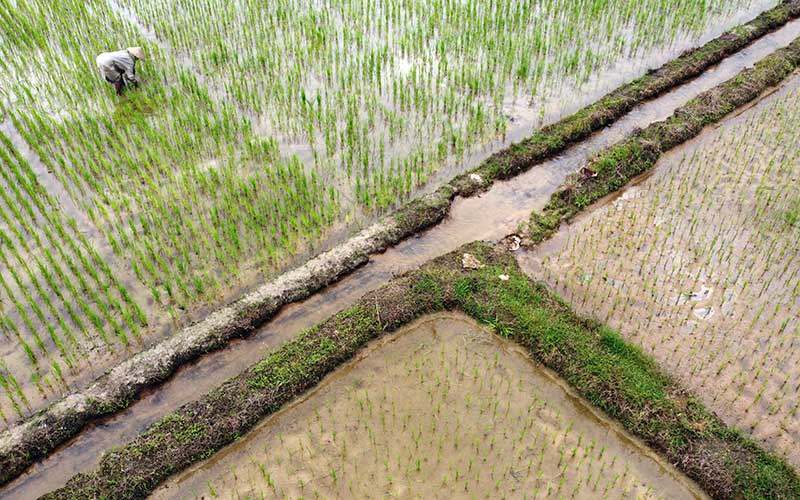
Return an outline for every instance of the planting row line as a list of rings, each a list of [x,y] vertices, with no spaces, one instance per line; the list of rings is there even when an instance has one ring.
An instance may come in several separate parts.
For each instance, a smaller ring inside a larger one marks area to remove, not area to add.
[[[5,423],[28,414],[32,408],[40,407],[48,399],[72,391],[70,376],[85,370],[92,372],[91,363],[95,349],[121,350],[137,340],[141,330],[147,325],[147,318],[128,291],[75,225],[75,221],[62,215],[57,204],[38,181],[30,166],[5,135],[0,134],[0,260],[3,264],[0,274],[0,346],[3,354],[0,369],[0,383],[5,393],[0,406],[0,415]]]
[[[304,392],[363,348],[371,340],[393,330],[428,312],[458,309],[491,326],[499,333],[523,345],[532,356],[557,372],[590,401],[659,451],[716,498],[794,498],[800,495],[800,479],[790,467],[729,428],[703,407],[702,403],[661,372],[651,360],[612,331],[596,323],[577,317],[562,301],[523,275],[513,256],[502,248],[475,242],[434,261],[364,296],[357,304],[304,333],[199,400],[187,404],[168,415],[130,443],[103,456],[97,470],[76,475],[65,486],[44,498],[105,497],[142,498],[170,475],[210,455],[252,428],[259,420]],[[465,252],[483,267],[473,270],[463,268]]]
[[[662,365],[703,398],[706,405],[732,425],[743,428],[800,467],[798,451],[800,374],[796,369],[800,355],[800,200],[797,180],[800,176],[800,81],[795,77],[786,91],[740,116],[735,124],[706,133],[700,142],[681,155],[670,154],[661,160],[654,176],[587,220],[568,227],[559,250],[541,256],[539,277],[554,287],[577,311],[596,315],[657,358]]]

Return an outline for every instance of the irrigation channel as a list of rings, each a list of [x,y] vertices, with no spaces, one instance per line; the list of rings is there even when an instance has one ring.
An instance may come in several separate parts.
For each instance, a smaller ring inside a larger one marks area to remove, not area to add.
[[[27,394],[28,408],[17,409],[10,397],[4,398],[1,409],[6,415],[12,415],[7,425],[14,425],[24,418],[29,423],[36,419],[26,418],[47,406],[49,412],[59,403],[48,406],[54,400],[71,391],[83,393],[88,386],[94,385],[96,378],[108,380],[111,377],[103,377],[101,375],[114,368],[129,366],[126,362],[142,358],[138,355],[152,350],[146,347],[155,344],[159,345],[178,340],[181,333],[189,328],[181,329],[185,325],[192,324],[195,320],[205,319],[220,310],[220,305],[259,290],[263,286],[273,283],[276,276],[281,277],[281,270],[295,270],[303,267],[310,258],[312,260],[319,252],[324,252],[350,236],[357,229],[366,226],[365,232],[379,224],[370,224],[381,215],[372,209],[361,209],[350,194],[349,181],[340,186],[338,196],[348,201],[344,204],[351,208],[342,209],[341,218],[330,221],[330,225],[310,222],[316,228],[324,232],[317,234],[316,229],[313,231],[316,236],[300,244],[288,244],[286,238],[274,244],[257,243],[255,238],[266,237],[270,232],[253,226],[254,217],[239,214],[240,209],[248,212],[265,199],[267,192],[272,193],[275,185],[272,181],[256,192],[258,195],[251,198],[251,203],[222,211],[228,214],[225,225],[231,230],[236,224],[233,221],[237,220],[252,229],[245,229],[241,240],[248,240],[241,251],[232,249],[233,241],[237,238],[220,238],[218,243],[213,243],[206,236],[220,233],[209,222],[211,219],[211,207],[219,207],[204,197],[210,196],[225,204],[241,197],[221,196],[227,189],[234,189],[234,184],[244,185],[240,181],[245,178],[245,171],[259,182],[266,182],[262,174],[252,174],[250,163],[238,165],[235,175],[226,177],[227,180],[211,181],[213,183],[227,182],[226,190],[212,189],[209,191],[217,194],[210,195],[199,192],[206,190],[192,180],[193,176],[185,174],[190,165],[208,173],[208,168],[217,168],[222,164],[218,161],[221,158],[219,151],[208,151],[198,155],[190,154],[196,161],[181,161],[177,168],[165,169],[162,173],[143,174],[143,178],[162,177],[169,180],[159,190],[147,183],[133,182],[129,187],[139,186],[133,190],[125,188],[122,183],[107,177],[106,187],[96,189],[93,175],[76,174],[71,165],[64,169],[56,165],[67,151],[84,151],[89,145],[77,144],[87,137],[97,139],[95,132],[58,133],[46,141],[36,141],[35,129],[39,128],[23,117],[28,116],[26,113],[16,116],[9,112],[9,116],[13,117],[15,126],[18,127],[19,133],[10,138],[16,143],[16,139],[28,139],[36,155],[42,158],[30,158],[21,147],[23,156],[27,157],[35,172],[39,172],[40,182],[44,186],[52,186],[53,175],[37,166],[46,165],[62,184],[61,189],[70,193],[75,203],[102,230],[101,238],[86,238],[98,249],[101,256],[107,253],[102,249],[109,248],[109,242],[116,250],[115,256],[122,266],[110,262],[108,274],[124,284],[125,295],[130,291],[135,300],[131,300],[131,308],[135,305],[143,313],[139,315],[140,323],[147,323],[140,340],[133,343],[129,349],[122,350],[98,343],[99,348],[95,349],[83,345],[76,346],[78,351],[87,353],[86,360],[68,372],[50,362],[51,369],[43,365],[38,373],[28,373],[35,370],[22,342],[9,342],[13,355],[4,357],[9,372],[20,382],[22,394]],[[752,9],[736,14],[736,19],[714,23],[714,28],[696,43],[694,37],[670,44],[669,47],[658,47],[656,54],[630,56],[607,70],[605,69],[593,77],[586,92],[576,93],[574,90],[566,89],[557,93],[562,97],[557,100],[561,113],[552,116],[560,116],[594,100],[619,80],[628,80],[642,73],[645,67],[650,67],[674,56],[678,51],[702,42],[702,40],[727,28],[732,23],[744,20],[755,13],[758,9],[776,4],[776,0],[745,1],[752,4]],[[776,28],[788,19],[800,14],[800,4],[798,0],[784,0],[781,5],[758,16],[755,23],[748,23],[749,28],[729,32],[727,36],[715,39],[706,50],[694,54],[700,57],[696,60],[693,55],[682,58],[687,65],[681,65],[675,72],[666,72],[677,79],[654,76],[660,84],[655,87],[648,86],[647,99],[674,85],[678,80],[694,76],[713,63],[758,38],[767,31]],[[143,87],[148,91],[142,95],[141,101],[138,98],[130,103],[148,103],[162,90],[180,91],[173,78],[164,76],[164,64],[168,62],[178,68],[183,76],[203,82],[202,78],[197,78],[191,60],[183,51],[170,56],[175,51],[165,41],[157,46],[151,45],[157,39],[146,23],[131,20],[130,31],[141,35],[141,40],[155,52],[164,56],[152,59],[153,65],[146,64],[144,74],[148,78],[160,75],[164,78],[162,86],[149,84]],[[501,148],[509,141],[517,140],[530,133],[531,129],[540,123],[531,109],[532,104],[528,101],[524,105],[505,107],[503,120],[508,120],[506,142],[497,138],[488,144],[483,139],[470,141],[470,147],[465,152],[474,148],[484,148],[484,156]],[[114,100],[100,99],[98,102],[104,110],[98,117],[118,116],[119,114],[136,111],[137,115],[152,117],[153,125],[160,123],[155,127],[168,126],[172,122],[164,116],[158,117],[151,114],[154,110],[148,106],[137,110],[137,106],[114,106]],[[288,208],[287,203],[275,201],[275,206],[292,213],[290,220],[299,221],[308,207],[317,207],[319,216],[328,220],[328,217],[334,217],[338,210],[319,197],[303,197],[305,208]],[[459,173],[468,163],[454,157],[442,165],[437,165],[438,162],[423,162],[425,169],[435,170],[436,174],[431,174],[431,181],[426,183],[427,188],[422,190],[423,193],[432,189],[449,187],[449,183],[439,184],[443,177],[449,180],[451,171],[448,165],[456,164]],[[15,467],[3,467],[2,483],[19,473],[29,463],[50,451],[33,445],[40,451],[31,455],[24,451],[16,457],[31,457],[19,461]],[[45,305],[54,311],[52,317],[70,319],[64,315],[69,313],[70,304],[64,304],[62,308],[49,306],[50,300],[46,293],[29,299],[31,311]],[[129,144],[139,143],[132,138],[150,134],[147,140],[151,145],[166,144],[163,139],[165,134],[145,125],[139,133],[133,133],[130,141],[113,141],[116,144]],[[129,172],[139,172],[139,166],[144,165],[149,168],[156,164],[148,159],[141,158],[138,155],[148,148],[135,147],[127,169]],[[178,236],[168,239],[152,237],[151,227],[167,225],[163,230],[163,235],[170,232],[181,234],[183,231],[193,231],[197,235],[186,238]],[[120,325],[121,328],[112,328],[123,343],[131,338],[131,332],[138,331],[139,327],[132,321],[125,321],[130,325]],[[65,374],[63,388],[60,386],[52,390],[35,387],[42,378],[49,383],[59,371]],[[215,79],[216,85],[209,81],[210,101],[217,101],[221,107],[230,100],[217,92],[221,87],[219,79]],[[94,413],[94,416],[106,413],[102,408],[111,408],[117,405],[104,406],[102,400],[105,398],[94,398],[99,404],[83,406],[82,416]],[[191,223],[178,222],[180,220],[165,211],[167,205],[176,200],[184,200],[176,209],[190,218]],[[103,155],[87,156],[87,162],[77,162],[77,164],[99,172],[104,171],[102,164]],[[95,75],[86,75],[82,68],[70,68],[77,72],[75,81],[84,81],[93,87],[93,91],[109,89],[98,89]],[[613,108],[615,120],[641,99],[623,99],[622,101],[613,101],[621,104]],[[141,208],[131,211],[121,208],[123,205],[138,207],[145,198],[154,200],[171,200],[169,203],[146,203],[147,209],[142,210]],[[78,126],[77,123],[93,123],[94,118],[92,112],[84,117],[76,116],[68,121],[71,127]],[[98,308],[106,303],[94,297],[86,303],[89,313],[80,312],[77,318],[79,322],[85,314],[92,318],[91,307],[94,302],[98,302]],[[54,336],[53,343],[43,342],[43,350],[51,353],[58,349],[59,336]],[[55,109],[49,111],[70,115],[81,108],[63,108],[60,103],[53,106]],[[61,443],[75,432],[65,432],[55,439],[46,438],[54,446]],[[121,21],[131,17],[131,12],[112,8],[110,12],[117,12]],[[201,212],[194,210],[184,201],[199,196],[206,201],[191,204]],[[98,215],[106,210],[104,199],[112,202],[114,214]],[[142,231],[142,237],[129,239],[126,227],[133,231]],[[235,266],[241,273],[231,269],[228,272],[219,273],[219,265]],[[283,249],[276,254],[273,252],[274,248],[290,247],[293,255],[283,255]],[[12,314],[11,317],[17,327],[25,313]],[[211,251],[211,245],[231,247],[224,252]],[[60,327],[55,329],[57,335],[60,330],[69,338],[71,327]],[[295,138],[288,143],[293,149],[305,142]],[[197,245],[208,247],[205,251],[195,251],[188,248]],[[421,225],[403,232],[404,236],[420,230]],[[295,169],[291,177],[298,181],[303,176]],[[158,256],[158,249],[165,248],[167,259]],[[106,262],[114,259],[100,258],[101,267],[106,268]],[[329,177],[321,176],[321,184],[329,185]],[[605,119],[592,122],[596,125],[591,127],[593,131],[600,123],[607,123]],[[166,192],[173,188],[182,194],[166,195]],[[95,38],[87,41],[87,47],[100,42]],[[174,152],[163,151],[165,158],[172,158]],[[173,117],[184,116],[184,111],[174,111]],[[391,151],[387,154],[393,161],[399,157]],[[196,137],[206,136],[206,131],[194,132]],[[48,321],[44,314],[38,314],[43,324]],[[427,144],[430,141],[419,139],[414,144]],[[184,153],[197,150],[194,146],[185,148]],[[266,113],[274,118],[284,115],[280,113]],[[195,230],[191,224],[197,224],[206,229]],[[113,327],[116,322],[112,317],[106,322]],[[80,194],[81,189],[89,188],[87,196]],[[23,110],[23,103],[19,102],[19,106],[12,106],[14,109]],[[336,173],[336,169],[325,168],[321,171]],[[385,242],[381,249],[401,238]],[[396,144],[406,146],[406,141],[398,139]],[[171,373],[175,366],[165,369],[162,373]],[[235,171],[227,167],[220,171],[231,173]],[[63,426],[53,425],[49,429],[64,429]],[[121,2],[129,6],[142,2]],[[29,102],[33,109],[39,109],[35,102]],[[544,123],[550,123],[550,115],[544,117]],[[308,229],[291,233],[312,233]],[[355,262],[361,263],[362,260],[349,260],[354,263],[349,269],[355,267]],[[154,277],[163,272],[165,280]],[[28,328],[32,333],[39,330],[36,327]],[[195,180],[208,178],[198,174]],[[70,180],[65,175],[72,176],[74,173],[76,179]],[[58,186],[53,190],[59,199]],[[69,209],[57,213],[71,214]],[[201,118],[195,114],[189,121]],[[244,138],[232,141],[246,143]],[[307,167],[311,167],[311,162],[303,162]],[[37,270],[33,269],[32,277],[37,275]],[[301,158],[308,158],[296,150]],[[179,105],[184,110],[190,105]],[[610,116],[599,113],[592,116]],[[198,214],[209,211],[205,217]],[[65,166],[73,162],[64,160]],[[217,347],[227,342],[227,337]],[[175,290],[182,289],[173,297]],[[69,354],[64,348],[65,353],[58,358]],[[143,124],[151,122],[149,117]],[[202,141],[205,145],[213,141]],[[262,138],[262,131],[256,135]],[[60,95],[60,90],[52,95]],[[63,149],[54,144],[62,144]],[[240,180],[233,182],[234,176]],[[191,273],[183,272],[191,268]],[[634,96],[638,96],[639,92],[634,92]],[[102,151],[104,146],[97,146]],[[477,155],[478,162],[482,155]],[[241,114],[244,120],[247,115]],[[352,209],[355,213],[346,212]],[[661,71],[654,75],[662,75]],[[85,115],[80,111],[77,115]],[[290,225],[284,217],[283,221]],[[167,359],[162,355],[159,359]],[[577,139],[572,137],[569,142]],[[214,109],[219,109],[219,106],[214,106]],[[100,139],[100,144],[106,143]],[[190,265],[188,262],[197,261]],[[62,17],[67,16],[65,11]]]
[[[791,22],[776,32],[769,34],[687,83],[651,101],[639,106],[612,125],[568,149],[561,155],[507,181],[498,182],[482,196],[455,200],[447,218],[438,225],[397,245],[380,255],[373,256],[367,264],[343,279],[304,301],[284,307],[277,316],[246,339],[233,341],[226,349],[208,354],[196,362],[181,369],[165,383],[147,393],[125,410],[90,427],[3,488],[0,493],[3,498],[33,498],[61,486],[74,474],[95,467],[104,451],[128,441],[169,412],[207,392],[261,358],[266,350],[273,348],[356,301],[363,294],[380,286],[394,275],[414,268],[465,243],[476,240],[497,240],[515,232],[518,225],[535,209],[541,208],[570,173],[576,171],[590,156],[634,131],[671,115],[674,110],[699,94],[721,83],[779,48],[787,45],[800,34],[800,20]]]

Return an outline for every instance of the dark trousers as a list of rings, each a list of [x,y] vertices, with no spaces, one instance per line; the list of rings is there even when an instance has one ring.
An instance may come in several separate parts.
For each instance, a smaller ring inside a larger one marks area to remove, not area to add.
[[[124,77],[120,75],[117,79],[112,79],[106,76],[105,78],[107,82],[113,85],[115,89],[117,95],[122,95],[123,90],[125,86]]]
[[[115,89],[117,95],[122,95],[123,92],[128,85],[132,85],[134,87],[138,86],[136,82],[130,82],[126,80],[124,74],[120,74],[116,80],[114,80],[108,77],[105,77],[106,81],[113,85]]]

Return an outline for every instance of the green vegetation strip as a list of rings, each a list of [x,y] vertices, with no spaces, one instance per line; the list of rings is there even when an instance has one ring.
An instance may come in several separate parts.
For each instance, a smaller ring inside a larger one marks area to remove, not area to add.
[[[676,111],[666,120],[654,123],[601,152],[578,173],[574,174],[563,187],[553,194],[545,207],[531,216],[526,240],[528,244],[540,242],[555,233],[562,222],[567,221],[587,206],[605,196],[618,190],[633,178],[651,169],[664,152],[698,135],[706,125],[715,123],[731,112],[755,99],[762,93],[779,83],[800,66],[800,37],[785,48],[779,50],[758,62],[753,68],[746,69],[730,80],[698,96]]]
[[[490,269],[468,273],[461,270],[458,251],[365,296],[356,306],[338,315],[268,356],[265,360],[202,399],[181,408],[128,445],[105,456],[98,471],[74,477],[65,488],[54,493],[55,498],[121,496],[133,498],[144,496],[166,477],[207,456],[233,440],[295,396],[303,393],[370,340],[423,314],[444,309],[461,309],[521,342],[537,358],[559,373],[587,398],[662,453],[716,498],[792,498],[800,495],[798,480],[791,468],[723,424],[692,397],[659,372],[654,364],[607,329],[575,317],[555,298],[521,276],[512,259],[495,255],[488,247],[475,243],[470,250],[491,264]],[[621,187],[636,175],[651,167],[663,151],[697,135],[701,130],[781,81],[800,64],[800,39],[732,79],[700,96],[677,111],[670,119],[654,124],[601,154],[552,198],[545,210],[532,216],[530,238],[537,242],[551,235],[562,221],[572,217],[595,200]],[[503,284],[496,282],[500,271],[513,277]],[[508,295],[507,288],[521,292]]]
[[[95,471],[74,476],[64,488],[49,494],[45,498],[143,498],[170,475],[208,456],[243,435],[260,420],[310,388],[374,339],[430,312],[459,309],[524,346],[534,358],[556,371],[588,400],[664,455],[715,498],[800,498],[800,480],[791,467],[726,425],[704,408],[701,402],[660,371],[651,359],[602,324],[576,316],[563,301],[525,276],[505,247],[476,242],[435,260],[363,297],[358,303],[292,340],[214,391],[167,416],[129,444],[106,454]],[[484,267],[468,271],[462,268],[462,253],[471,253]]]
[[[419,232],[441,221],[447,214],[454,196],[469,197],[488,190],[494,181],[511,178],[560,153],[572,145],[583,140],[622,117],[637,105],[654,98],[689,80],[773,30],[800,16],[800,0],[784,0],[776,7],[764,12],[751,21],[736,27],[696,49],[688,51],[672,61],[632,82],[619,87],[596,102],[557,122],[534,132],[532,136],[493,155],[478,166],[443,185],[431,194],[412,200],[393,214],[403,237]]]
[[[785,0],[776,7],[763,13],[753,20],[730,31],[633,82],[620,87],[593,104],[537,132],[531,137],[491,157],[475,169],[457,177],[430,194],[409,202],[391,216],[338,249],[324,254],[295,272],[264,286],[265,292],[259,290],[212,315],[202,322],[180,331],[167,340],[120,365],[86,389],[57,402],[0,436],[0,486],[15,478],[34,462],[47,456],[58,446],[77,434],[92,421],[126,408],[145,388],[161,383],[183,364],[225,346],[230,339],[246,335],[275,314],[282,305],[305,298],[352,271],[367,261],[369,254],[382,251],[405,238],[440,222],[446,215],[455,196],[471,196],[488,188],[494,180],[512,177],[553,156],[618,119],[634,107],[695,76],[769,32],[800,16],[800,0]]]

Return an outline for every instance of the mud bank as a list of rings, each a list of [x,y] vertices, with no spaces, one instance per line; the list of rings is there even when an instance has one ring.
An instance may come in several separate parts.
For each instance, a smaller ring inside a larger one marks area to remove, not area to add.
[[[634,107],[697,75],[748,44],[800,15],[800,0],[790,0],[699,48],[690,52],[641,78],[614,91],[596,103],[536,133],[530,138],[492,157],[475,169],[454,179],[430,194],[413,201],[379,223],[372,226],[344,244],[321,255],[168,339],[121,364],[84,390],[68,396],[0,436],[0,484],[4,484],[18,475],[29,466],[78,433],[91,421],[124,408],[146,388],[158,384],[167,378],[179,367],[210,351],[222,348],[232,339],[246,335],[273,316],[283,305],[305,298],[364,264],[371,254],[381,252],[400,241],[437,223],[444,219],[455,196],[471,196],[486,190],[496,180],[511,177],[560,152],[618,119]]]
[[[508,178],[528,169],[534,164],[550,156],[567,145],[579,141],[616,120],[641,102],[650,99],[683,82],[698,75],[731,54],[739,50],[763,35],[800,15],[800,0],[784,1],[775,8],[765,12],[752,21],[729,31],[699,48],[685,53],[676,59],[642,77],[611,92],[595,103],[556,123],[536,132],[529,138],[493,156],[472,171],[458,177],[450,183],[460,196],[469,196],[480,187],[470,183],[471,175],[478,174],[487,184],[496,179]]]
[[[652,124],[602,152],[578,172],[570,177],[563,188],[553,194],[542,211],[533,213],[529,222],[527,244],[538,243],[553,235],[561,223],[570,219],[590,204],[618,190],[632,179],[651,169],[664,152],[697,136],[705,126],[715,123],[738,108],[747,104],[782,81],[800,66],[800,37],[786,47],[778,50],[758,63],[752,68],[746,69],[734,78],[700,95],[674,112],[668,119]]]
[[[168,415],[132,442],[105,455],[96,471],[74,476],[65,486],[45,498],[143,498],[170,475],[210,455],[254,427],[259,420],[308,390],[373,340],[433,311],[458,310],[490,326],[495,332],[520,344],[536,359],[560,375],[584,397],[667,458],[715,498],[796,498],[800,493],[800,479],[790,467],[720,421],[693,396],[660,371],[653,361],[612,331],[599,323],[576,316],[560,299],[522,273],[514,257],[505,247],[476,242],[431,262],[364,296],[358,303],[297,337],[210,393]],[[464,269],[464,253],[474,256],[478,269]]]

